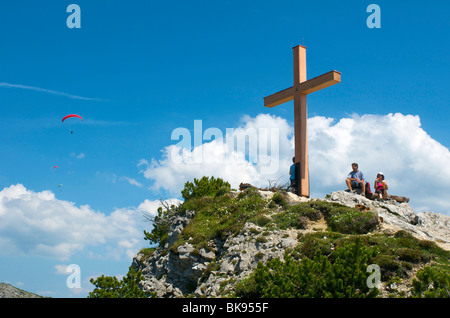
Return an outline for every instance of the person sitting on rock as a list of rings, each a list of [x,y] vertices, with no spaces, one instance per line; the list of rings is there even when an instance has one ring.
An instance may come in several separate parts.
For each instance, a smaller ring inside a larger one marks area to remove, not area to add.
[[[347,179],[346,180],[346,184],[348,188],[349,189],[345,191],[351,192],[353,189],[357,189],[360,188],[363,196],[365,196],[365,188],[364,175],[362,171],[358,170],[358,164],[356,163],[352,163],[352,170],[348,175]]]
[[[381,172],[380,171],[377,175],[377,177],[374,183],[375,192],[380,200],[384,198],[385,200],[387,197],[387,191],[388,187],[387,182],[384,177],[384,174]]]

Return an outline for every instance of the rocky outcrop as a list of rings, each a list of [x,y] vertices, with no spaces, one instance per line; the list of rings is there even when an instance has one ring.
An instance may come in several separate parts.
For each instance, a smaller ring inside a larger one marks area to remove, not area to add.
[[[132,266],[136,269],[141,270],[146,279],[142,285],[144,290],[149,292],[156,291],[158,297],[180,297],[188,293],[192,293],[196,296],[218,297],[230,292],[235,282],[248,275],[256,266],[259,261],[264,262],[272,258],[282,258],[285,250],[289,248],[294,248],[298,243],[297,237],[300,230],[272,231],[264,234],[264,229],[252,223],[247,223],[239,235],[230,237],[224,242],[216,240],[209,243],[208,250],[204,248],[197,250],[189,242],[178,246],[175,251],[162,249],[155,251],[149,259],[144,260],[141,253],[134,258]]]
[[[0,283],[0,298],[42,298],[42,296],[37,295],[33,293],[28,292],[10,285],[11,284]]]
[[[437,245],[446,250],[450,250],[450,216],[445,215],[432,212],[415,213],[408,203],[398,203],[394,200],[380,201],[376,201],[368,199],[360,195],[343,191],[337,191],[328,196],[325,200],[337,202],[350,207],[361,206],[373,210],[378,213],[380,221],[380,227],[379,231],[386,233],[394,233],[400,230],[404,230],[411,233],[414,236],[420,239],[425,240],[435,241]]]
[[[144,291],[157,293],[157,297],[181,297],[189,294],[199,297],[222,297],[230,294],[235,287],[236,282],[247,276],[252,272],[259,262],[264,262],[273,258],[282,258],[286,251],[294,249],[299,243],[299,238],[304,234],[316,231],[324,231],[328,228],[324,219],[309,223],[306,229],[268,230],[253,223],[248,222],[238,234],[229,236],[224,241],[217,239],[208,242],[208,246],[200,247],[193,246],[189,241],[182,244],[177,243],[178,236],[196,213],[188,211],[184,216],[178,216],[173,218],[167,242],[163,248],[157,248],[149,258],[140,252],[134,259],[132,265],[136,270],[141,270],[146,279],[141,283]],[[398,203],[392,200],[383,202],[370,200],[360,195],[343,191],[338,191],[330,194],[322,201],[337,202],[347,206],[374,211],[378,214],[379,220],[378,232],[393,234],[401,230],[407,231],[418,238],[433,241],[446,250],[450,250],[450,216],[428,212],[415,214],[408,203]],[[301,202],[319,200],[299,197],[291,193],[285,193],[284,198],[288,204],[296,204]],[[261,197],[267,200],[271,199],[274,193],[270,191],[259,191]]]

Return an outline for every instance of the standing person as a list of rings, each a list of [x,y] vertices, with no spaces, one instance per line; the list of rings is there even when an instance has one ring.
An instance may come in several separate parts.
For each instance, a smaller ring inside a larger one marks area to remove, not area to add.
[[[383,173],[381,172],[380,171],[377,175],[377,177],[374,183],[375,193],[378,194],[378,197],[380,200],[384,198],[387,198],[387,192],[388,186]]]
[[[295,187],[297,186],[295,170],[295,157],[293,157],[292,160],[293,163],[290,167],[289,173],[290,175],[290,187]]]
[[[349,193],[354,188],[361,188],[362,192],[362,195],[365,196],[365,188],[364,175],[362,171],[358,170],[358,164],[356,163],[352,163],[352,170],[348,175],[347,180],[346,178],[346,183]]]

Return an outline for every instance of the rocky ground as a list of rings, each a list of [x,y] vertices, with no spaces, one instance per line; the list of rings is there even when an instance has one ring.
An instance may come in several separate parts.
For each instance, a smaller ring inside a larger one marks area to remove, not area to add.
[[[385,233],[394,233],[400,230],[404,230],[409,232],[418,239],[434,241],[439,246],[446,250],[450,250],[450,216],[432,212],[415,213],[408,203],[397,203],[393,200],[381,201],[374,201],[366,198],[360,195],[350,193],[343,191],[338,191],[332,193],[326,200],[340,203],[351,207],[360,206],[376,211],[378,214],[380,222],[380,227],[379,231]]]
[[[150,256],[140,252],[134,259],[132,265],[137,270],[141,270],[146,280],[142,282],[142,288],[148,292],[157,292],[157,297],[183,297],[189,295],[196,297],[224,297],[232,294],[237,282],[250,274],[259,262],[265,262],[272,258],[282,258],[285,252],[294,248],[299,242],[299,238],[306,233],[318,232],[322,231],[326,235],[327,224],[323,218],[309,223],[305,229],[270,230],[252,223],[246,223],[238,235],[231,235],[223,241],[216,239],[208,242],[208,246],[201,247],[195,246],[187,242],[180,245],[174,245],[180,233],[194,216],[195,212],[190,212],[185,215],[176,217],[173,221],[169,233],[169,237],[164,247],[157,248]],[[393,201],[380,202],[370,200],[360,195],[343,191],[338,191],[331,194],[321,201],[337,202],[347,206],[378,213],[379,225],[374,233],[393,234],[401,230],[406,231],[419,239],[433,241],[445,250],[450,250],[450,216],[428,212],[416,214],[407,203],[397,203]],[[317,200],[300,197],[290,193],[284,193],[285,200],[291,205],[303,202]],[[398,290],[402,288],[406,289],[411,280],[405,279],[402,286],[382,286],[381,291],[382,296],[387,296],[392,288]],[[260,195],[267,200],[271,199],[274,193],[269,191],[259,191]],[[411,273],[417,272],[418,268],[412,268]]]
[[[9,284],[1,283],[0,284],[0,298],[42,298],[42,296],[37,295],[33,293],[28,292],[15,287]]]

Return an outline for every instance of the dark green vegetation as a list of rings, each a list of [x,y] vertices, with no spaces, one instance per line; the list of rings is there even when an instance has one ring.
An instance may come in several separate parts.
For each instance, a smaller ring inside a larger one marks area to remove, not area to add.
[[[151,232],[144,231],[146,239],[162,249],[167,241],[170,226],[175,217],[194,211],[195,215],[178,237],[177,241],[169,249],[175,253],[179,245],[189,242],[198,250],[202,248],[209,249],[209,241],[224,242],[230,236],[239,234],[248,221],[262,228],[263,232],[292,229],[301,230],[314,226],[314,222],[321,220],[326,223],[326,229],[305,234],[300,233],[298,237],[299,243],[293,250],[286,250],[284,259],[272,259],[264,264],[260,263],[251,275],[237,284],[234,296],[239,297],[375,297],[381,293],[375,288],[367,288],[367,280],[372,273],[367,271],[368,264],[379,264],[381,271],[381,281],[390,286],[388,297],[406,297],[405,291],[398,291],[395,286],[408,279],[413,269],[419,269],[409,290],[412,297],[450,297],[449,277],[450,273],[449,259],[450,253],[441,249],[433,242],[420,240],[403,231],[397,232],[394,236],[375,232],[378,227],[378,216],[373,211],[363,211],[336,203],[317,200],[292,205],[287,203],[285,192],[276,192],[270,201],[263,199],[256,188],[249,188],[240,192],[232,191],[228,183],[220,179],[203,177],[186,183],[182,193],[185,202],[181,205],[162,208],[158,209],[158,215],[153,220],[153,228]],[[154,249],[144,249],[148,258]],[[207,270],[203,276],[204,281],[212,270]],[[262,235],[257,238],[262,241],[267,239]],[[215,259],[210,264],[216,264],[220,259]],[[117,281],[107,282],[117,286]],[[97,287],[102,289],[102,285],[98,283]]]
[[[145,231],[145,238],[151,242],[163,246],[166,241],[170,226],[170,218],[177,214],[183,215],[188,211],[196,211],[195,217],[188,225],[180,235],[178,244],[182,244],[191,237],[190,243],[202,247],[207,247],[207,241],[218,238],[225,239],[230,235],[235,235],[243,228],[246,222],[252,222],[260,226],[265,226],[268,230],[293,228],[304,229],[310,221],[316,221],[322,218],[326,219],[330,230],[350,234],[364,234],[374,229],[378,223],[378,217],[373,212],[364,212],[335,203],[316,201],[289,206],[281,193],[276,193],[271,200],[267,201],[262,198],[256,188],[250,188],[238,194],[232,194],[229,184],[220,179],[203,177],[193,183],[187,182],[182,196],[188,199],[180,206],[164,210],[160,208],[154,220],[154,228],[150,233]]]
[[[119,280],[114,276],[112,277],[103,275],[95,280],[91,278],[90,282],[96,287],[91,293],[90,291],[88,298],[140,298],[155,297],[155,294],[153,293],[149,295],[144,293],[139,287],[139,282],[143,280],[143,276],[141,272],[136,273],[131,266],[126,276]]]
[[[321,201],[317,201],[301,203],[294,205],[288,207],[284,200],[280,198],[282,194],[276,193],[271,201],[279,205],[281,209],[272,216],[274,226],[283,229],[291,228],[304,229],[307,225],[309,221],[316,221],[324,218],[327,222],[329,230],[345,234],[365,234],[375,229],[378,224],[378,218],[376,214],[372,212],[365,212],[336,203]]]
[[[184,188],[181,193],[184,200],[187,201],[193,198],[201,198],[205,196],[214,197],[219,195],[224,194],[230,191],[230,184],[222,179],[213,177],[209,178],[208,177],[204,177],[200,179],[194,179],[194,183],[190,182],[186,182]]]
[[[450,269],[448,265],[427,266],[417,273],[417,279],[413,279],[413,296],[416,297],[439,298],[450,298],[450,292],[449,288],[450,284],[450,277],[449,273]]]
[[[263,265],[259,263],[252,275],[238,283],[236,293],[239,297],[280,297],[287,298],[291,297],[304,298],[344,297],[349,298],[376,297],[379,291],[375,288],[370,289],[367,285],[367,280],[369,275],[366,271],[369,262],[375,255],[375,250],[362,244],[358,237],[354,242],[347,241],[337,248],[327,256],[322,254],[322,251],[318,250],[313,258],[303,257],[300,262],[286,254],[284,261],[273,259]]]
[[[385,234],[357,235],[344,235],[340,233],[327,231],[307,234],[300,238],[300,242],[294,250],[287,252],[283,260],[275,259],[268,262],[264,265],[260,263],[252,275],[248,278],[243,280],[237,285],[236,296],[243,297],[273,297],[278,294],[282,297],[376,297],[378,293],[377,289],[368,290],[366,282],[372,272],[366,272],[368,265],[373,264],[379,265],[381,270],[381,282],[390,285],[394,283],[399,283],[408,278],[409,272],[416,266],[430,264],[419,270],[410,289],[412,297],[449,297],[450,279],[449,252],[441,249],[434,242],[418,240],[406,232],[400,231],[391,236]],[[405,297],[406,293],[397,291],[394,286],[390,292],[389,297]]]

